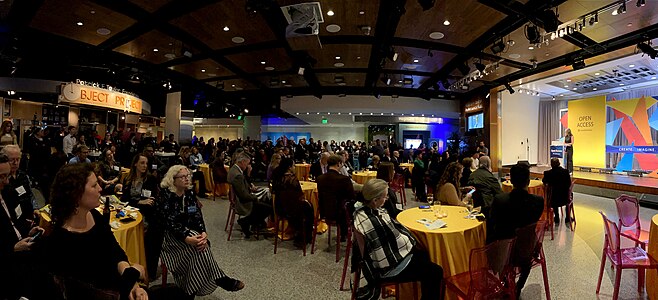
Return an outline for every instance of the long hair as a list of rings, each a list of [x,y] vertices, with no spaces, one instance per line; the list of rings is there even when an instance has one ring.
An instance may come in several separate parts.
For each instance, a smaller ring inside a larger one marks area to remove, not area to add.
[[[138,172],[136,166],[137,162],[139,161],[140,157],[144,157],[148,159],[146,156],[140,153],[140,154],[135,155],[132,160],[130,167],[130,171],[126,179],[126,182],[131,182],[137,179],[142,177],[146,178],[146,174],[145,173],[143,177],[142,174],[137,174]],[[147,167],[147,173],[148,171],[148,165]]]
[[[567,128],[566,131],[566,136],[573,136],[573,135],[570,128]]]
[[[437,187],[438,189],[446,183],[450,183],[454,185],[457,191],[458,196],[461,198],[460,184],[460,180],[459,176],[464,167],[460,163],[454,162],[449,163],[440,180]]]
[[[88,177],[94,173],[94,166],[89,163],[79,163],[77,164],[69,164],[64,166],[58,171],[50,188],[50,193],[51,213],[53,218],[53,222],[58,226],[62,226],[67,219],[74,213],[78,206],[86,187]]]
[[[161,189],[162,188],[166,188],[172,192],[176,192],[176,188],[174,184],[175,179],[174,177],[182,170],[187,170],[187,167],[186,167],[182,165],[175,165],[171,167],[170,167],[160,184]]]
[[[395,173],[394,170],[394,164],[390,162],[381,162],[378,169],[377,168],[377,173],[376,177],[377,179],[381,179],[389,183],[391,182],[393,178]]]

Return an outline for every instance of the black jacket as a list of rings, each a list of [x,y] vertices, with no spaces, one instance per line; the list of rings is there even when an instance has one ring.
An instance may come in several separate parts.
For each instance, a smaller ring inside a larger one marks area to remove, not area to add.
[[[529,194],[527,190],[515,189],[508,193],[503,193],[496,195],[493,202],[487,226],[487,243],[492,242],[497,240],[514,238],[516,235],[516,229],[529,225],[538,221],[543,211],[544,205],[544,201],[542,197],[533,194]]]
[[[552,169],[544,172],[543,183],[551,186],[551,203],[552,207],[558,207],[566,205],[569,199],[569,191],[571,183],[571,178],[568,171],[560,166]]]
[[[344,212],[343,206],[346,201],[352,201],[355,197],[354,189],[350,178],[341,174],[334,170],[329,169],[326,173],[318,177],[317,182],[320,212],[321,216],[330,220],[337,220],[338,214]]]

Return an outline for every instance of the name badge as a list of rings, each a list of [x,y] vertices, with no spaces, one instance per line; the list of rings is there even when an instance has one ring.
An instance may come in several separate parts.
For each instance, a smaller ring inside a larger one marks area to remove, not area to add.
[[[188,206],[187,212],[191,214],[194,213],[198,212],[197,211],[197,207],[195,206],[190,206],[189,208]]]
[[[113,170],[117,171],[121,171],[120,170],[119,166],[115,166],[117,165],[113,166]]]
[[[153,164],[152,167],[153,170],[156,170],[157,169],[157,165],[155,164]]]
[[[21,196],[26,193],[26,189],[22,186],[20,186],[15,189],[18,194],[18,196]]]
[[[150,190],[142,189],[142,196],[147,198],[151,197],[151,192]]]
[[[21,217],[22,213],[22,210],[20,205],[18,205],[15,209],[16,217],[17,219]]]

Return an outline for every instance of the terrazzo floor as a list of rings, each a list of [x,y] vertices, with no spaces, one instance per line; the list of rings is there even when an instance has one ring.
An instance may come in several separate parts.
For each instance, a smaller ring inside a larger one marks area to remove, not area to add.
[[[293,247],[292,242],[285,242],[279,245],[278,253],[273,255],[273,238],[245,240],[235,224],[231,241],[227,241],[227,233],[223,231],[227,216],[228,200],[218,198],[217,201],[203,199],[203,212],[214,256],[225,272],[244,281],[246,285],[244,290],[234,293],[218,289],[213,294],[196,299],[350,299],[350,291],[339,291],[343,260],[335,263],[335,232],[332,236],[332,245],[328,246],[326,233],[318,236],[315,254],[310,254],[310,248],[306,257],[302,256],[302,251]],[[613,199],[575,193],[575,209],[577,220],[577,226],[574,233],[563,223],[555,228],[555,239],[551,241],[549,233],[545,236],[544,244],[552,299],[611,299],[613,289],[611,281],[612,271],[608,264],[599,296],[595,292],[604,236],[602,222],[598,210],[604,211],[614,221],[617,217]],[[544,289],[541,268],[534,268],[522,293],[521,299],[546,299]],[[637,291],[637,272],[628,270],[623,272],[620,299],[647,299],[645,294],[639,295]],[[641,226],[648,231],[650,219],[658,211],[641,207]],[[418,202],[410,201],[406,207],[419,206]],[[411,191],[407,189],[408,199],[413,199]],[[158,278],[153,284],[159,284],[162,278]],[[174,282],[170,273],[168,282]],[[343,245],[341,257],[345,254]]]

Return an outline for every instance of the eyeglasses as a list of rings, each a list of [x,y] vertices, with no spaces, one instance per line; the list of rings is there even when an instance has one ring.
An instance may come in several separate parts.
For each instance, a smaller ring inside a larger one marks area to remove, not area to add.
[[[190,174],[186,174],[188,175],[181,175],[173,177],[175,178],[184,178],[188,179],[192,178],[192,175]]]

